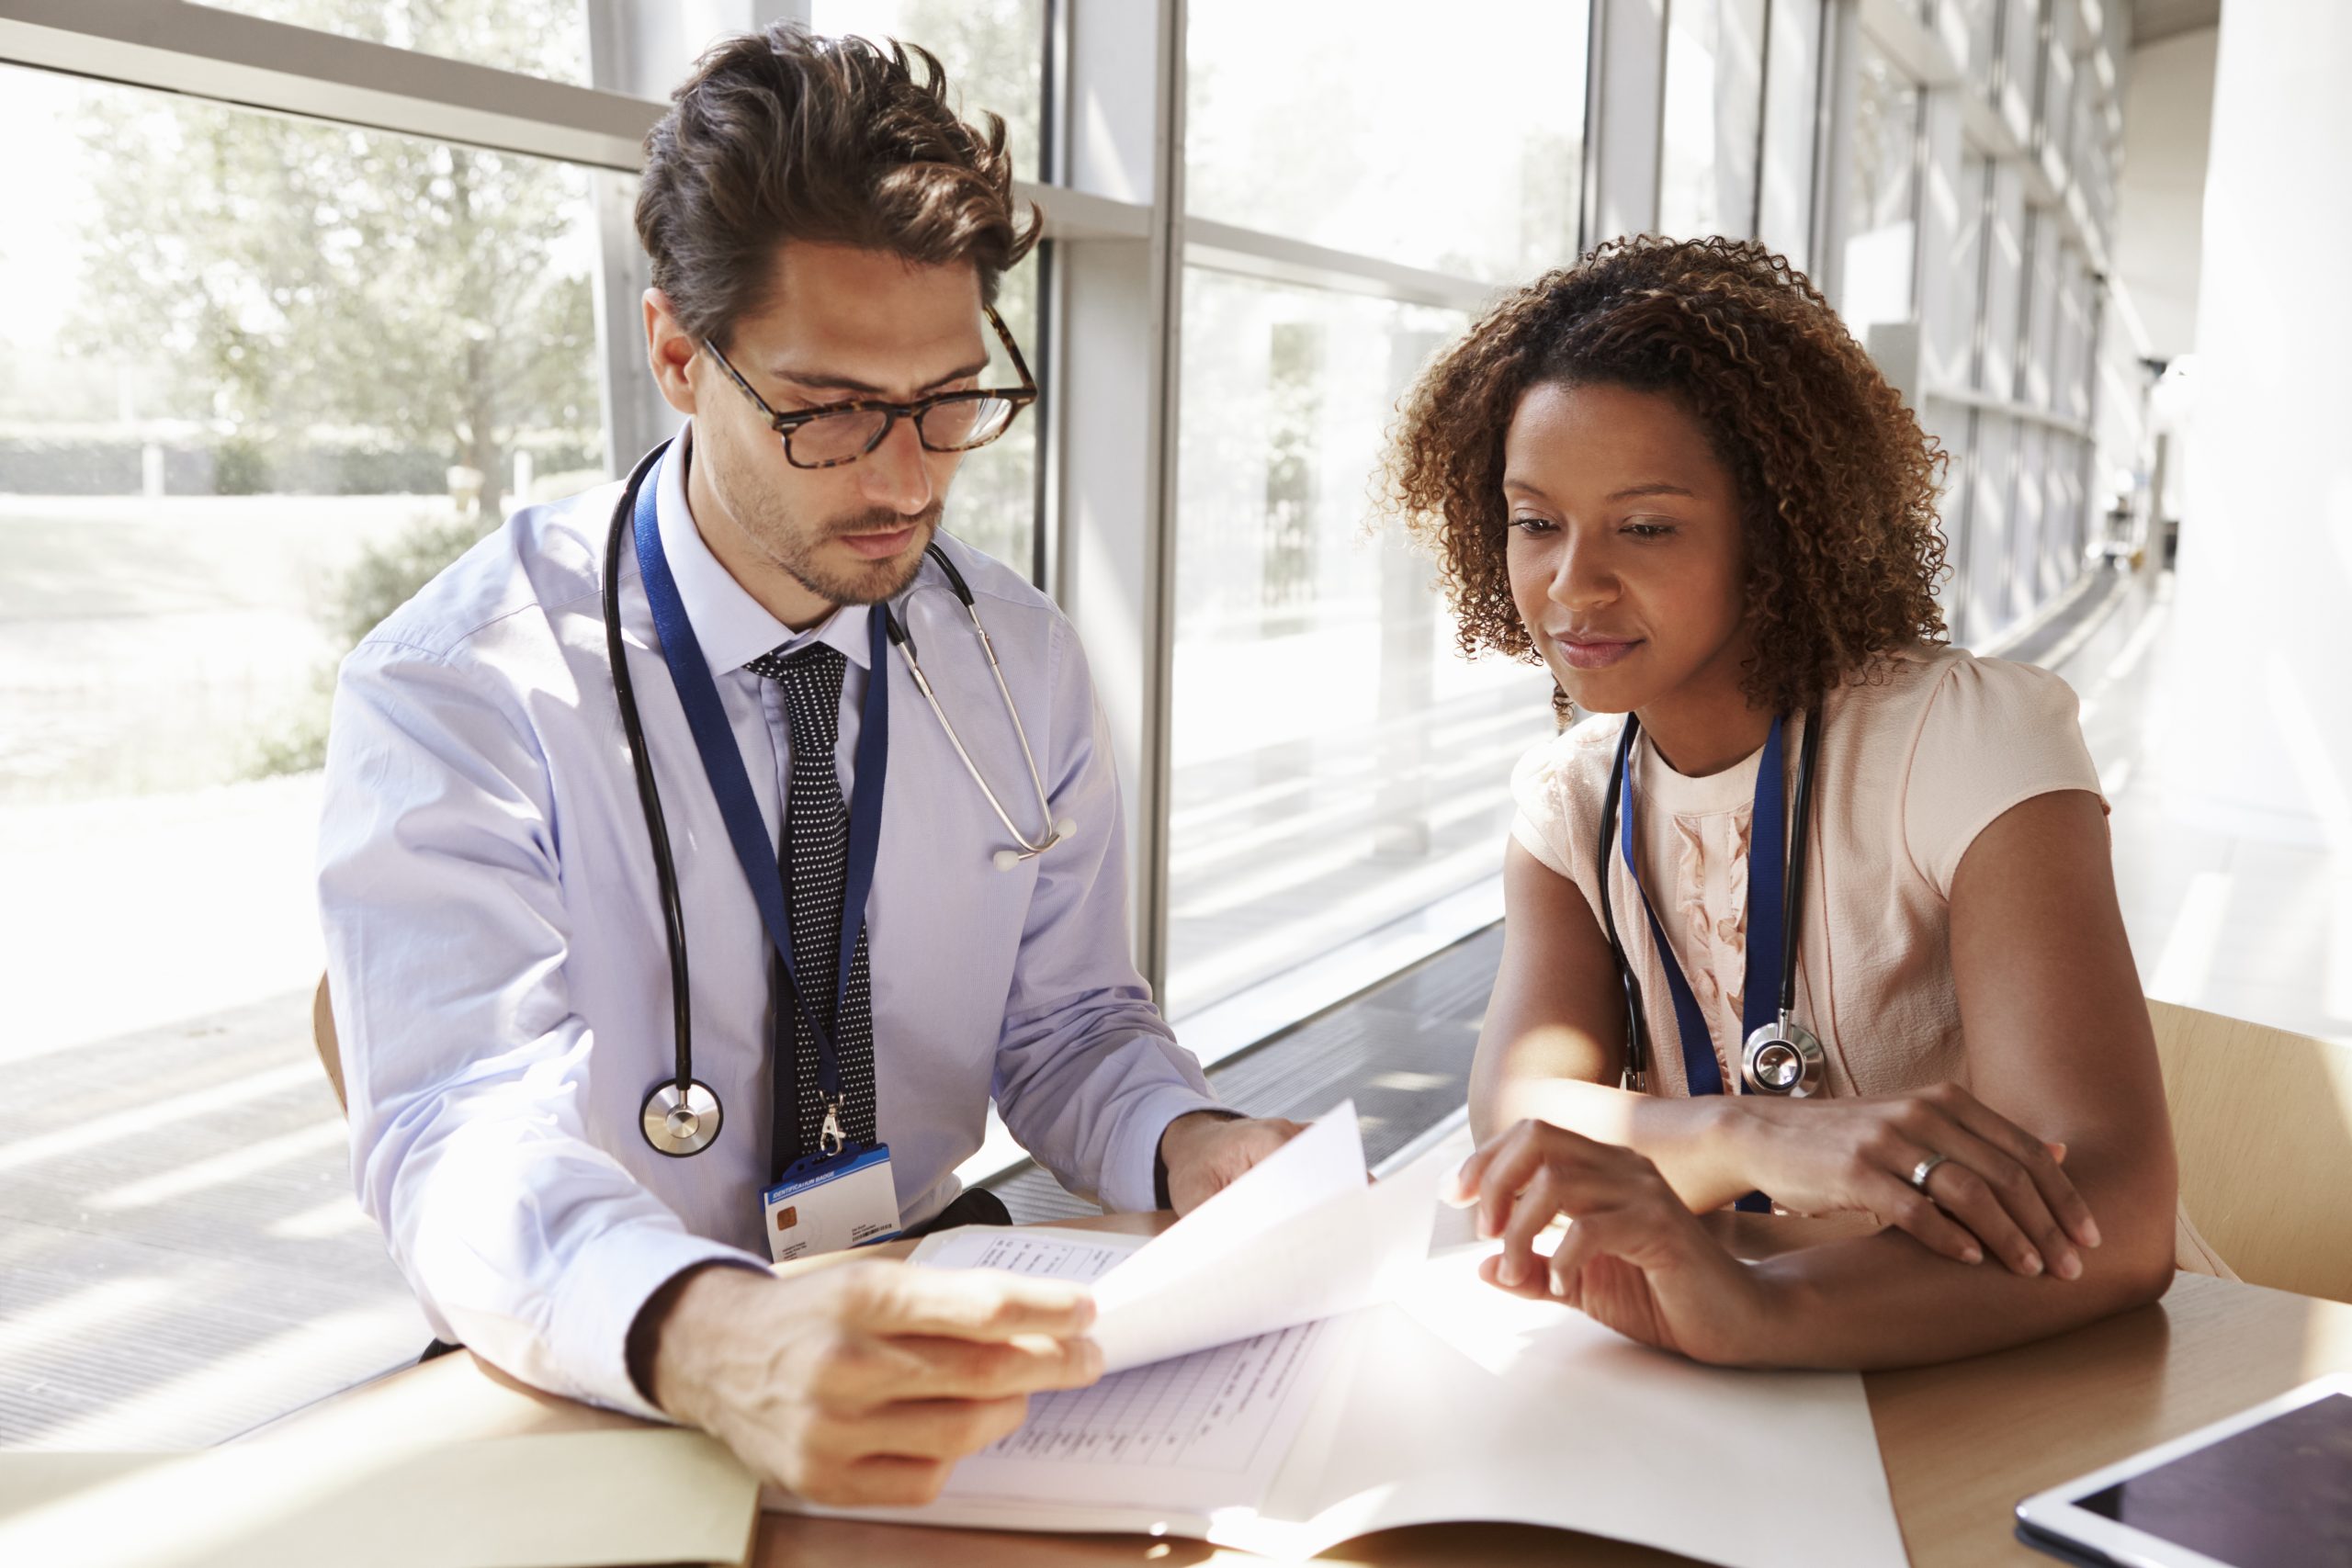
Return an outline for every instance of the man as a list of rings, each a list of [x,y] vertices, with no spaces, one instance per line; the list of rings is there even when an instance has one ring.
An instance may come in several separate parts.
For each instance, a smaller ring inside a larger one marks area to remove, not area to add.
[[[519,513],[368,637],[341,671],[328,764],[321,888],[360,1196],[441,1334],[545,1389],[707,1427],[767,1476],[820,1502],[911,1502],[933,1495],[953,1462],[1017,1426],[1028,1393],[1099,1376],[1084,1292],[1062,1283],[866,1262],[772,1276],[763,1242],[830,1213],[865,1234],[1003,1216],[951,1174],[980,1144],[988,1104],[1064,1183],[1117,1208],[1197,1204],[1296,1130],[1227,1111],[1170,1034],[1127,955],[1122,813],[1099,708],[1069,624],[1023,579],[937,532],[963,452],[996,434],[1024,399],[987,380],[996,283],[1036,237],[1015,215],[1001,121],[983,136],[952,113],[935,61],[775,28],[709,52],[650,139],[636,220],[653,265],[643,313],[651,372],[688,424],[611,523],[621,487]],[[678,1113],[671,955],[651,830],[665,827],[688,950],[693,1093]],[[610,526],[621,640],[659,813],[641,801],[600,610]],[[933,543],[967,581],[1010,694],[1001,694]],[[841,1207],[879,1185],[879,1217]],[[886,604],[912,646],[894,653]],[[919,657],[941,709],[911,677]]]

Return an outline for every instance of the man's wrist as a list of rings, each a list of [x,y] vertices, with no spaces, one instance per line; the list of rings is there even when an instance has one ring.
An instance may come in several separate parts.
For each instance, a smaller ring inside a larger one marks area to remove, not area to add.
[[[1173,1207],[1170,1185],[1170,1169],[1167,1157],[1167,1144],[1170,1134],[1191,1118],[1203,1117],[1218,1121],[1235,1121],[1247,1119],[1244,1113],[1225,1109],[1203,1109],[1182,1113],[1172,1119],[1164,1126],[1157,1144],[1154,1165],[1154,1201],[1156,1209],[1165,1211]]]
[[[712,1259],[689,1266],[672,1277],[650,1295],[632,1322],[627,1338],[627,1367],[632,1384],[647,1403],[675,1419],[688,1419],[675,1405],[680,1391],[675,1385],[674,1366],[664,1362],[663,1351],[667,1348],[673,1364],[679,1343],[675,1332],[689,1314],[680,1309],[689,1289],[715,1272],[756,1275],[760,1271],[727,1260]]]

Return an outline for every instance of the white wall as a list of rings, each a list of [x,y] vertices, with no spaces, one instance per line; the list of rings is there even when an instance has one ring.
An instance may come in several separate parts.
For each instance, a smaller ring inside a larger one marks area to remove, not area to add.
[[[2352,6],[2236,5],[2225,8],[2220,31],[2197,318],[2199,376],[2179,558],[2177,665],[2165,800],[2174,814],[2237,833],[2352,850],[2352,682],[2347,682],[2345,630],[2352,584],[2352,297],[2327,259],[2352,253],[2352,201],[2345,200],[2338,152],[2352,142],[2352,96],[2344,86],[2352,60]]]
[[[2146,353],[2165,359],[2191,351],[2195,344],[2209,143],[2211,134],[2219,28],[2191,30],[2132,51],[2125,103],[2124,158],[2120,186],[2114,277],[2146,333]]]

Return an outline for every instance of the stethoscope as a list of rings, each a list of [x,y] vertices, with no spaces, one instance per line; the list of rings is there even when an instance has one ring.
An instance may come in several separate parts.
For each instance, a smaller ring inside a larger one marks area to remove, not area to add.
[[[724,1110],[713,1090],[692,1075],[692,1021],[687,947],[674,859],[622,638],[619,589],[623,552],[644,481],[672,442],[665,442],[647,454],[633,469],[612,513],[605,547],[602,599],[607,652],[644,819],[647,826],[662,912],[672,986],[674,1074],[650,1090],[641,1108],[641,1127],[649,1145],[664,1155],[681,1157],[699,1153],[717,1139]],[[1020,829],[957,735],[919,661],[917,646],[890,604],[879,604],[888,643],[898,649],[916,685],[1001,824],[1019,847],[997,851],[992,863],[1006,871],[1040,855],[1077,831],[1074,820],[1054,818],[1030,743],[967,581],[935,541],[925,549],[971,620],[1021,748],[1045,828],[1035,840]],[[825,1139],[836,1148],[840,1138],[836,1113],[829,1107]],[[876,668],[870,678],[887,680],[887,671]]]
[[[1806,1099],[1823,1091],[1826,1075],[1826,1054],[1817,1037],[1794,1018],[1795,984],[1814,783],[1822,725],[1817,710],[1805,717],[1789,851],[1783,875],[1781,966],[1776,1015],[1747,1034],[1741,1059],[1741,1080],[1748,1092]],[[1625,996],[1628,1017],[1624,1086],[1635,1092],[1647,1092],[1649,1043],[1641,987],[1618,938],[1610,890],[1611,852],[1616,847],[1619,804],[1626,784],[1627,764],[1640,729],[1637,717],[1626,714],[1602,809],[1598,862],[1600,909],[1604,930]],[[1676,962],[1670,951],[1660,954],[1668,965]]]

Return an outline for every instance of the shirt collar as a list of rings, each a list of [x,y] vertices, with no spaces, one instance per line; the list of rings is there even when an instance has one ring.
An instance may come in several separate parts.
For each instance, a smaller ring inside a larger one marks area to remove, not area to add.
[[[797,633],[780,622],[740,584],[710,550],[691,513],[685,491],[685,458],[692,434],[690,421],[659,468],[656,494],[657,524],[662,547],[684,608],[714,676],[731,673],[760,655],[773,651],[789,653],[816,641],[831,646],[861,670],[869,664],[867,606],[843,606],[819,625]]]

